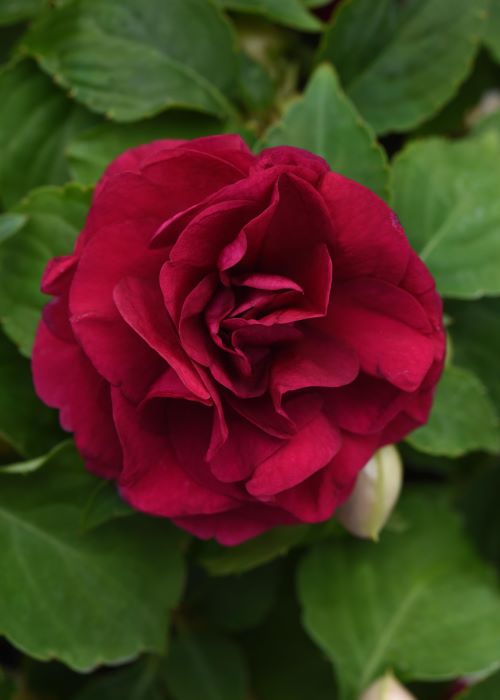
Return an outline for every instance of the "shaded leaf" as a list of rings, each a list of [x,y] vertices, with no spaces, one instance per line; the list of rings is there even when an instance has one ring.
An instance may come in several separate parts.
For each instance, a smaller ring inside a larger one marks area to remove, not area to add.
[[[475,302],[455,302],[447,307],[452,319],[450,330],[453,342],[453,355],[455,363],[474,372],[484,385],[498,412],[500,412],[500,374],[498,370],[498,363],[500,355],[500,299],[483,299]]]
[[[305,542],[311,528],[307,525],[290,527],[279,527],[269,531],[240,545],[231,548],[223,547],[210,543],[202,549],[201,562],[210,574],[216,576],[222,576],[245,572],[267,563],[286,554],[292,547]]]
[[[33,457],[44,453],[61,439],[62,434],[58,426],[58,420],[56,412],[44,406],[36,396],[33,388],[29,362],[21,356],[9,340],[0,331],[0,438],[14,448],[18,454],[27,457]]]
[[[159,657],[147,657],[122,669],[113,670],[97,676],[88,681],[83,690],[75,696],[73,700],[126,700],[160,700],[164,697],[159,688],[158,672],[161,661]]]
[[[174,700],[240,700],[246,700],[248,685],[247,672],[244,660],[238,647],[227,638],[211,633],[195,633],[183,630],[172,642],[170,651],[164,666],[164,677],[169,692]]]

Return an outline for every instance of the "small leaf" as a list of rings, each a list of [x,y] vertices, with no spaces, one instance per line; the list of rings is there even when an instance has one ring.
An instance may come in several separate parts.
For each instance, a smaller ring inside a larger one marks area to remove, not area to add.
[[[69,171],[64,156],[64,148],[77,132],[89,127],[96,122],[97,117],[67,98],[61,90],[54,86],[51,80],[30,61],[22,61],[0,72],[0,104],[8,105],[8,109],[0,110],[0,148],[2,155],[0,162],[0,196],[5,206],[10,207],[33,188],[43,184],[62,184],[69,179]]]
[[[57,658],[76,670],[85,671],[103,663],[122,663],[143,651],[164,652],[169,609],[177,602],[181,589],[183,570],[177,534],[167,522],[139,516],[109,523],[90,533],[82,533],[80,529],[82,509],[97,480],[86,471],[71,445],[58,451],[44,467],[28,475],[7,475],[0,472],[0,543],[3,572],[0,582],[0,634],[30,656],[42,660]]]
[[[494,403],[498,413],[500,413],[500,374],[498,370],[498,362],[500,355],[500,299],[483,299],[475,302],[455,302],[447,307],[452,319],[450,330],[453,342],[453,355],[455,363],[470,370],[480,379]]]
[[[47,187],[36,189],[18,205],[15,212],[27,217],[25,225],[14,235],[0,244],[0,320],[7,335],[17,344],[24,355],[30,356],[35,332],[40,316],[41,309],[47,302],[47,297],[40,292],[40,281],[47,262],[54,256],[70,253],[77,235],[83,225],[90,201],[90,192],[78,186],[69,184],[63,188]]]
[[[498,233],[500,225],[500,134],[490,131],[481,136],[454,143],[437,138],[412,143],[396,156],[393,166],[393,207],[398,215],[412,244],[435,277],[438,289],[445,297],[468,299],[500,294],[500,237]]]
[[[288,145],[306,149],[324,158],[328,161],[332,169],[363,184],[382,196],[387,197],[388,170],[384,153],[378,144],[370,127],[366,125],[340,87],[336,74],[331,67],[324,65],[316,69],[310,80],[303,96],[290,105],[279,122],[269,129],[258,144],[259,148],[283,145]]]
[[[171,648],[164,667],[164,676],[168,690],[174,700],[244,700],[247,696],[247,670],[239,648],[227,638],[211,633],[194,633],[183,631],[171,642]]]
[[[156,114],[168,108],[177,106],[191,108],[217,115],[229,114],[231,107],[223,95],[230,93],[236,76],[236,54],[230,27],[213,5],[205,0],[169,0],[168,4],[160,0],[75,0],[46,13],[35,21],[24,40],[24,47],[59,83],[71,91],[71,95],[91,109],[120,121],[133,121]]]
[[[136,123],[126,124],[106,123],[80,134],[67,146],[66,153],[72,174],[80,183],[91,184],[96,182],[113,159],[130,148],[159,139],[189,139],[216,133],[222,131],[222,123],[213,117],[188,112],[170,111],[157,117]]]
[[[303,31],[320,31],[323,25],[316,17],[306,10],[301,0],[269,0],[216,0],[219,5],[224,8],[231,11],[260,15],[271,21]]]
[[[372,0],[352,0],[341,3],[333,22],[325,34],[319,56],[320,60],[330,60],[337,68],[346,91],[362,114],[378,133],[409,130],[434,114],[451,98],[470,71],[486,15],[487,0],[457,0],[452,3],[448,0],[407,0],[401,3],[390,0],[378,0],[375,7]]]
[[[448,366],[445,370],[438,386],[434,403],[428,424],[411,433],[406,442],[416,449],[434,455],[456,457],[475,450],[483,450],[495,453],[500,452],[500,426],[498,416],[484,386],[476,376],[467,370],[458,367]]]
[[[489,669],[500,661],[500,595],[493,573],[478,559],[463,534],[457,518],[443,499],[430,491],[422,493],[407,493],[400,506],[399,516],[402,527],[393,531],[385,530],[378,544],[356,541],[326,543],[316,547],[305,556],[299,571],[299,594],[304,610],[304,622],[308,632],[335,664],[343,700],[356,700],[362,690],[389,667],[406,680],[443,680]]]

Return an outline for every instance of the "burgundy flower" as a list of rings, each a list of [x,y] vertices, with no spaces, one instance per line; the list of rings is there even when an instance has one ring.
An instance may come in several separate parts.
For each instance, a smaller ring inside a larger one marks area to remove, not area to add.
[[[72,254],[50,262],[43,278],[43,291],[56,297],[45,308],[35,344],[33,368],[37,392],[46,403],[60,409],[62,427],[75,433],[76,443],[91,472],[117,481],[122,497],[139,510],[173,519],[178,525],[203,538],[215,537],[223,544],[233,545],[278,524],[325,521],[352,490],[357,474],[379,446],[396,441],[427,420],[434,388],[443,367],[444,345],[440,302],[431,276],[410,247],[395,215],[378,197],[364,187],[333,172],[322,159],[296,148],[272,148],[255,157],[237,136],[217,136],[185,142],[160,141],[126,152],[109,167],[96,189],[90,213]]]

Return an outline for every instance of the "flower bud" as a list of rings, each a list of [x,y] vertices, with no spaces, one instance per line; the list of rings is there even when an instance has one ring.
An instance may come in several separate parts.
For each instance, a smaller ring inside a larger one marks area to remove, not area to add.
[[[377,680],[364,692],[360,698],[360,700],[416,700],[416,698],[411,694],[396,680],[392,674],[388,673]]]
[[[359,474],[356,485],[350,497],[336,512],[337,518],[348,531],[359,537],[377,540],[380,532],[390,515],[400,493],[402,482],[402,466],[399,454],[394,446],[390,445],[382,448],[375,453]]]

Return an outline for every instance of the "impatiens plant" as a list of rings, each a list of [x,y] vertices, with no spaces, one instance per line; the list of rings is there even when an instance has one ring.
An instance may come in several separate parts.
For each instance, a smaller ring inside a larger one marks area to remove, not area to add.
[[[500,698],[500,509],[500,14],[498,0],[167,0],[0,0],[0,584],[0,700],[432,700]]]

